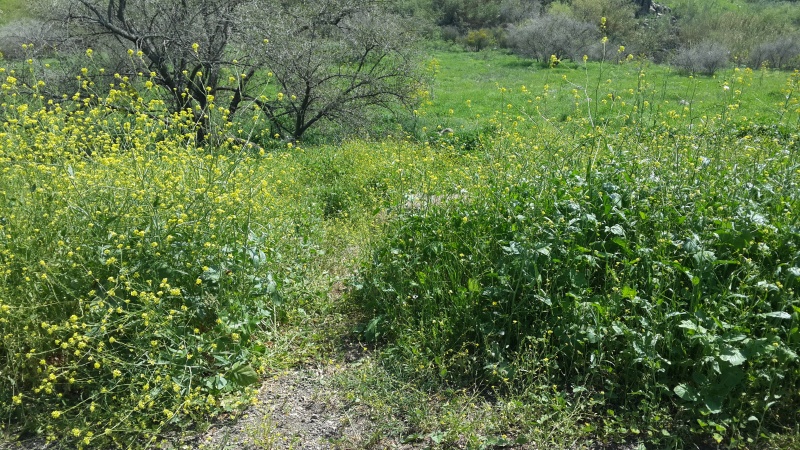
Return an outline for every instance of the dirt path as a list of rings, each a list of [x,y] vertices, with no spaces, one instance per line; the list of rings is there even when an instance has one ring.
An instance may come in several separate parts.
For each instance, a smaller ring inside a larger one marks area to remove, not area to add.
[[[214,425],[204,434],[184,443],[176,443],[173,449],[191,448],[221,450],[287,449],[308,450],[372,448],[411,449],[412,447],[375,435],[372,430],[370,418],[356,410],[345,408],[341,394],[333,387],[332,378],[338,371],[345,370],[342,366],[332,366],[298,369],[286,372],[266,381],[260,389],[256,404],[248,409],[238,420]]]

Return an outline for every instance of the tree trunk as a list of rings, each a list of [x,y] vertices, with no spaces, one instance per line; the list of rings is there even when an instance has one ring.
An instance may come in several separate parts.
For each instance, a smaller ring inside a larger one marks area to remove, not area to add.
[[[638,17],[648,14],[653,3],[653,0],[633,0],[638,7],[636,15]]]

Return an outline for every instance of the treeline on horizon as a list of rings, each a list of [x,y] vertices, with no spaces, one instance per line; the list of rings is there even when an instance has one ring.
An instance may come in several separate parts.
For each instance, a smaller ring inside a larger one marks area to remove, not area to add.
[[[644,57],[659,63],[670,63],[685,72],[711,74],[730,64],[755,68],[765,67],[789,70],[800,68],[800,9],[797,1],[775,0],[717,0],[698,2],[674,0],[661,3],[650,0],[394,0],[387,6],[397,13],[414,19],[422,36],[430,40],[450,42],[473,52],[489,48],[504,48],[549,65],[553,56],[558,60],[608,60],[620,56]],[[31,50],[23,50],[22,44],[32,44],[41,52],[64,49],[67,39],[59,35],[64,32],[43,18],[45,13],[11,0],[0,1],[0,51],[8,59],[29,57]]]
[[[794,1],[743,1],[717,0],[702,2],[679,0],[661,3],[645,0],[493,0],[489,1],[455,0],[436,2],[421,0],[406,0],[398,3],[403,13],[420,17],[420,23],[429,23],[428,34],[476,51],[492,47],[508,48],[521,55],[537,59],[547,65],[552,57],[580,60],[584,55],[593,60],[610,59],[617,54],[643,56],[659,63],[671,63],[688,72],[712,73],[729,63],[756,68],[764,66],[781,69],[794,69],[800,67],[800,9]]]

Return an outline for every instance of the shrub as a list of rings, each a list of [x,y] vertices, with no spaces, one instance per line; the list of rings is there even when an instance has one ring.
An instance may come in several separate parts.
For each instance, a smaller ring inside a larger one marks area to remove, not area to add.
[[[704,115],[702,123],[669,107],[629,121],[626,115],[649,103],[650,99],[626,104],[614,97],[625,89],[609,87],[615,94],[591,93],[614,107],[585,112],[578,106],[563,125],[518,124],[519,118],[543,106],[541,102],[527,109],[509,89],[502,101],[512,113],[494,116],[498,128],[467,161],[450,191],[399,211],[355,285],[352,303],[364,308],[363,336],[382,345],[380,354],[385,366],[424,391],[460,387],[497,394],[498,403],[539,399],[545,389],[568,405],[583,404],[598,439],[624,427],[653,448],[667,447],[660,437],[686,442],[694,438],[703,443],[728,439],[735,447],[768,432],[795,428],[800,378],[800,296],[800,232],[794,210],[799,200],[795,116],[780,125],[760,129],[744,118],[741,123],[727,120],[739,87],[747,84],[752,71],[738,69],[721,93],[721,114]],[[626,127],[596,126],[610,117]],[[797,77],[791,77],[784,93],[796,92]],[[696,79],[698,83],[719,87],[713,80]],[[539,91],[522,97],[539,102]],[[742,139],[753,142],[743,150]]]
[[[635,55],[645,55],[657,63],[664,63],[676,49],[680,47],[680,43],[678,35],[678,30],[671,17],[664,15],[660,16],[647,16],[641,20],[641,24],[634,34],[634,38],[631,40],[630,45],[626,45],[629,52]]]
[[[584,54],[588,53],[590,47],[598,42],[600,37],[597,26],[558,14],[549,14],[534,18],[520,25],[510,27],[508,34],[508,42],[516,53],[524,56],[533,58],[541,62],[547,62],[553,54],[559,59],[567,58],[578,61]]]
[[[140,98],[137,88],[147,92],[147,83],[119,78],[119,87],[101,96],[86,87],[74,96],[88,101],[48,106],[41,96],[28,96],[19,74],[9,70],[0,90],[0,115],[3,119],[0,137],[0,297],[0,417],[5,422],[48,438],[94,448],[144,445],[130,441],[161,430],[184,427],[246,403],[270,352],[263,340],[281,318],[281,283],[273,251],[292,239],[296,225],[283,222],[270,212],[285,209],[276,203],[277,192],[268,186],[249,152],[231,139],[221,146],[196,147],[190,114],[166,114],[161,103]]]
[[[693,47],[686,47],[678,50],[672,59],[672,65],[682,72],[689,74],[695,74],[712,75],[724,67],[728,64],[729,52],[725,47],[720,44],[713,42],[707,41]]]
[[[797,36],[788,36],[773,41],[760,44],[751,50],[747,61],[749,67],[754,68],[760,67],[764,64],[771,68],[780,69],[789,69],[797,67],[800,62],[800,38]]]
[[[391,366],[424,384],[439,382],[447,385],[508,387],[512,391],[543,385],[573,393],[585,392],[596,412],[613,421],[609,410],[628,415],[627,421],[655,432],[695,432],[719,440],[742,435],[757,436],[762,428],[792,426],[799,402],[800,365],[798,335],[800,267],[796,221],[783,214],[798,201],[797,184],[789,158],[775,158],[769,166],[740,170],[724,156],[719,159],[701,158],[702,165],[671,163],[623,151],[600,156],[592,172],[565,172],[542,161],[518,173],[503,168],[484,185],[422,209],[408,210],[389,227],[389,239],[380,246],[353,299],[373,315],[364,327],[365,337],[390,344],[385,356]],[[608,149],[627,145],[611,141]]]
[[[747,61],[748,52],[760,44],[775,40],[775,36],[784,36],[794,34],[797,29],[797,7],[790,2],[743,2],[735,6],[730,2],[709,0],[702,2],[690,2],[684,1],[674,5],[673,12],[676,17],[681,39],[684,44],[699,43],[705,41],[711,41],[723,43],[731,53],[731,60]]]
[[[440,2],[434,2],[434,9],[438,17],[437,23],[441,26],[451,25],[459,27],[461,29],[476,29],[498,25],[499,16],[500,0],[494,0],[488,1],[480,0],[447,0]]]
[[[483,28],[482,29],[469,31],[463,42],[466,48],[472,51],[480,51],[493,45],[496,41],[490,30]]]
[[[518,23],[536,16],[542,12],[542,6],[538,0],[503,0],[500,5],[500,18],[502,23],[509,24]]]
[[[630,0],[573,0],[570,7],[573,17],[578,20],[589,23],[601,23],[601,18],[606,18],[605,22],[602,26],[602,32],[609,37],[609,39],[617,43],[628,45],[638,25],[635,15],[637,8]]]
[[[444,41],[451,42],[455,43],[461,37],[461,33],[458,27],[451,25],[447,25],[440,28],[440,36]]]

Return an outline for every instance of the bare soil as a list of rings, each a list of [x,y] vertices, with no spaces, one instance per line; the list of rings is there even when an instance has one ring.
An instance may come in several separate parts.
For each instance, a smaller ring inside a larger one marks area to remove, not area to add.
[[[328,365],[319,367],[299,369],[286,372],[266,381],[261,388],[256,403],[234,422],[222,422],[213,426],[206,432],[189,442],[177,444],[172,448],[201,448],[219,450],[292,449],[309,450],[375,448],[412,449],[411,447],[374,435],[371,419],[357,409],[347,408],[341,395],[333,386],[331,377],[344,368],[340,365]]]

